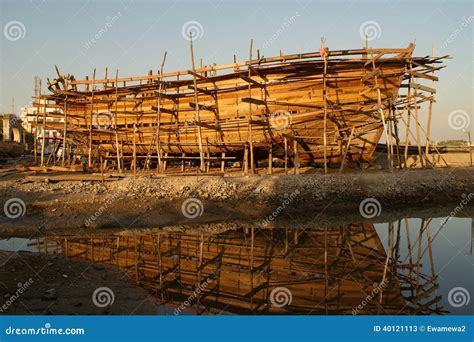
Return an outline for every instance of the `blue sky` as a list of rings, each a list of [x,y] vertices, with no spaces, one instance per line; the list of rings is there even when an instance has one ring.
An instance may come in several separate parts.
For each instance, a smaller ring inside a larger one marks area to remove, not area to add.
[[[447,68],[439,73],[440,78],[432,128],[433,139],[464,138],[465,134],[448,126],[448,115],[457,109],[468,113],[472,132],[473,86],[473,2],[468,0],[440,1],[226,1],[213,0],[193,1],[153,1],[147,0],[93,1],[0,0],[0,21],[3,33],[0,42],[0,112],[10,112],[14,96],[16,109],[30,103],[33,92],[33,78],[36,74],[43,79],[55,77],[54,64],[58,65],[62,73],[71,73],[78,79],[90,74],[97,67],[97,77],[104,77],[105,67],[109,67],[109,75],[114,75],[117,67],[121,76],[146,74],[149,69],[159,69],[165,49],[168,53],[165,71],[190,68],[189,43],[182,36],[183,24],[194,20],[201,25],[200,36],[195,42],[195,55],[202,58],[204,64],[231,62],[235,53],[239,60],[248,58],[250,38],[254,39],[254,45],[265,56],[277,55],[281,49],[285,54],[318,50],[320,37],[326,37],[329,49],[346,49],[363,47],[360,29],[364,22],[373,21],[380,27],[375,38],[368,43],[373,47],[405,47],[416,38],[415,56],[430,55],[433,42],[439,55],[450,54],[454,59],[447,61]],[[12,21],[21,22],[20,38],[7,30]],[[97,34],[100,38],[94,43],[90,42]]]

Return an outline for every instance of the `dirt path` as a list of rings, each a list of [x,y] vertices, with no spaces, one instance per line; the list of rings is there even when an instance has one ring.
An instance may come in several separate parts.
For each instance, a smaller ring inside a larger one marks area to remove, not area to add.
[[[311,221],[315,219],[320,224],[341,224],[347,221],[366,221],[359,211],[359,204],[365,199],[374,197],[380,204],[380,212],[373,220],[382,220],[383,216],[392,217],[407,216],[411,213],[432,208],[441,216],[449,215],[469,194],[474,193],[474,168],[455,169],[411,170],[391,173],[385,172],[352,173],[340,175],[306,174],[296,175],[275,175],[244,177],[195,176],[139,177],[126,177],[120,180],[103,182],[99,181],[55,181],[56,174],[45,174],[29,182],[26,173],[13,174],[2,179],[1,205],[12,199],[21,199],[25,204],[24,215],[17,218],[8,218],[3,210],[0,219],[0,235],[48,234],[57,232],[95,231],[99,229],[117,229],[148,228],[170,226],[202,226],[213,223],[244,221],[252,224],[264,222],[271,214],[275,218],[270,224],[289,224],[296,218]],[[469,200],[456,215],[472,216],[474,201]],[[184,216],[182,206],[189,199],[200,200],[191,202],[197,211],[197,216],[192,212]]]

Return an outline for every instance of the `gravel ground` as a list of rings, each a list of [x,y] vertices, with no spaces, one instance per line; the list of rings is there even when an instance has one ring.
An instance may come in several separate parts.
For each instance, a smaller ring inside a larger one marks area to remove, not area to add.
[[[342,223],[348,220],[367,219],[360,216],[359,205],[364,199],[375,198],[380,205],[380,211],[385,215],[397,216],[417,209],[436,208],[440,215],[448,215],[465,197],[474,192],[474,168],[459,168],[454,169],[410,170],[391,173],[383,172],[350,173],[341,175],[306,174],[294,175],[272,175],[247,177],[195,176],[172,176],[160,177],[152,176],[126,177],[113,181],[53,181],[54,174],[45,174],[41,181],[28,182],[27,173],[20,173],[6,177],[1,183],[2,188],[1,199],[5,205],[9,199],[18,198],[25,203],[24,215],[14,219],[6,216],[5,209],[0,218],[0,234],[6,235],[43,234],[67,230],[74,232],[79,230],[148,228],[170,226],[186,227],[228,222],[263,223],[270,216],[276,216],[271,224],[287,224],[296,218],[304,220],[317,218],[319,223]],[[472,215],[473,202],[468,202],[457,215]],[[185,214],[183,204],[193,198],[195,212]]]

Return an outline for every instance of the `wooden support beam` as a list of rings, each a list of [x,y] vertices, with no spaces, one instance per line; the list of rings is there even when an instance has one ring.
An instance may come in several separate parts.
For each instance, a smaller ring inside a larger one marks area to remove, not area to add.
[[[433,94],[436,93],[436,89],[422,85],[411,82],[410,85],[412,88],[424,91],[429,92]]]
[[[189,74],[195,77],[196,78],[203,80],[207,80],[207,77],[204,76],[194,71],[193,70],[196,70],[193,68],[194,69],[192,70],[188,70],[188,74]]]
[[[162,113],[168,114],[176,116],[177,115],[177,111],[165,108],[162,107],[158,108],[158,106],[151,106],[151,108],[153,111],[157,111],[159,110],[161,114]]]
[[[272,101],[256,99],[256,98],[245,97],[240,100],[245,103],[251,103],[257,105],[262,105],[266,106],[271,105],[281,106],[298,107],[307,108],[318,109],[322,109],[323,107],[321,106],[306,104],[291,102],[276,101]]]
[[[380,74],[380,69],[378,68],[376,68],[369,73],[364,76],[361,80],[362,83],[364,83],[370,79],[376,76],[379,76]]]
[[[344,164],[345,161],[352,141],[352,139],[354,135],[355,127],[353,127],[350,134],[347,144],[346,148],[345,149],[344,154],[341,160],[341,166],[340,164],[339,174],[341,174],[343,172]]]
[[[204,111],[210,111],[214,112],[216,111],[216,107],[213,105],[209,105],[197,104],[193,102],[190,102],[189,105],[191,108],[195,109],[199,108],[199,110]]]
[[[254,85],[258,87],[263,87],[264,85],[254,80],[249,76],[241,75],[239,75],[239,77],[250,84]]]
[[[415,77],[416,78],[422,78],[433,81],[439,81],[439,78],[433,75],[430,75],[416,71],[411,70],[407,70],[407,73]]]
[[[180,94],[175,94],[165,93],[161,91],[154,91],[154,93],[156,96],[170,100],[174,102],[176,102],[179,95]]]
[[[385,54],[385,52],[381,52],[374,56],[369,60],[364,63],[364,67],[374,63],[375,62]]]
[[[188,85],[188,89],[194,90],[196,89],[199,92],[209,96],[215,96],[216,92],[215,90],[210,90],[202,88],[196,87],[197,88],[193,88],[195,87],[190,85],[189,87]]]

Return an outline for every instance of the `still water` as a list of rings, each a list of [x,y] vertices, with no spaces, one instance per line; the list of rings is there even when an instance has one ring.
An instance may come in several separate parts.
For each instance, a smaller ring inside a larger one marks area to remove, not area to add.
[[[474,290],[473,245],[474,226],[471,218],[432,218],[428,219],[402,218],[394,222],[378,223],[354,223],[336,227],[254,229],[249,226],[218,233],[190,233],[163,231],[139,231],[97,235],[42,238],[38,240],[12,239],[0,240],[0,249],[12,251],[27,251],[54,254],[106,264],[115,265],[127,272],[131,279],[152,293],[161,314],[179,315],[184,314],[341,314],[352,315],[377,314],[473,314],[473,304],[470,297]]]

